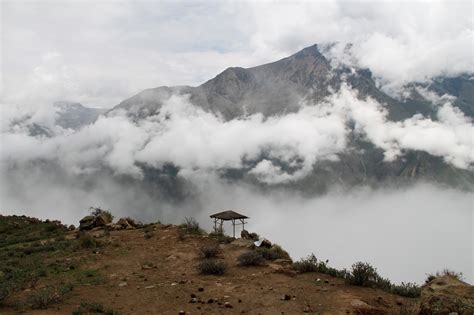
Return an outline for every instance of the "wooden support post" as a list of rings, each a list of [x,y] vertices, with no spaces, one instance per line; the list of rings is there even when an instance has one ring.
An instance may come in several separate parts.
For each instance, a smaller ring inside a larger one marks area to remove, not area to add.
[[[235,238],[235,219],[232,219],[233,231],[233,238]]]

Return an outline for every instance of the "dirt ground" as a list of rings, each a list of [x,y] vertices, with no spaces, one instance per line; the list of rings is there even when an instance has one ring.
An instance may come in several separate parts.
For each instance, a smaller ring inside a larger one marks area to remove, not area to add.
[[[27,314],[71,314],[82,302],[93,303],[100,303],[123,314],[178,314],[183,311],[187,314],[299,314],[303,313],[318,314],[412,314],[418,303],[418,299],[405,298],[376,289],[357,287],[344,284],[344,280],[317,273],[293,274],[283,267],[273,263],[259,267],[243,267],[238,265],[237,257],[249,249],[235,244],[221,244],[221,251],[218,258],[226,262],[229,270],[222,276],[202,275],[197,272],[196,266],[200,260],[199,248],[205,244],[215,244],[214,240],[205,235],[187,235],[179,237],[179,227],[156,224],[152,227],[153,231],[146,237],[143,229],[113,231],[99,238],[106,240],[111,244],[98,251],[86,251],[72,254],[61,258],[65,261],[80,263],[88,269],[96,271],[100,276],[100,281],[76,286],[63,301],[44,310],[27,310]],[[36,283],[36,288],[47,286],[52,279],[46,278]],[[13,308],[0,308],[1,315],[18,313]],[[289,298],[283,299],[286,294]]]

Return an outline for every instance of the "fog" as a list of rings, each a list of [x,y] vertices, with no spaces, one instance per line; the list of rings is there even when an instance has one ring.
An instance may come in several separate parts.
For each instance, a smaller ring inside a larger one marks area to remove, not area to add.
[[[373,190],[367,187],[354,188],[349,191],[333,186],[326,195],[299,196],[296,190],[284,190],[275,184],[291,184],[311,174],[315,161],[336,160],[347,148],[346,140],[350,132],[357,133],[384,151],[386,162],[402,157],[409,150],[420,150],[443,158],[446,163],[458,168],[472,170],[474,155],[472,148],[473,121],[452,105],[453,97],[438,97],[425,91],[424,96],[437,110],[437,121],[417,115],[402,121],[388,121],[386,108],[372,99],[360,100],[354,90],[344,87],[319,104],[302,104],[298,112],[267,118],[258,114],[228,121],[194,106],[184,97],[173,96],[165,102],[159,114],[136,121],[130,120],[125,112],[101,117],[94,123],[76,131],[55,126],[55,112],[42,108],[28,112],[19,107],[3,107],[1,123],[0,188],[0,212],[7,214],[24,214],[41,218],[58,219],[68,224],[78,224],[79,219],[87,214],[90,206],[99,206],[112,211],[116,217],[131,216],[146,222],[181,223],[185,217],[196,217],[205,229],[211,229],[209,214],[228,209],[240,211],[251,217],[248,228],[281,245],[297,260],[314,252],[320,259],[329,259],[332,266],[348,269],[356,261],[367,261],[378,267],[381,274],[397,282],[415,281],[421,283],[428,273],[448,268],[463,272],[467,280],[473,282],[473,194],[421,182],[403,188],[392,186]],[[161,170],[168,162],[177,167],[176,187],[147,178],[147,170]],[[225,181],[220,174],[225,169],[239,169],[254,181]],[[31,126],[42,126],[50,131],[51,136],[31,134]],[[283,170],[275,160],[291,165],[293,171]],[[167,195],[177,190],[181,192],[177,199]],[[347,126],[352,121],[355,126],[353,132]]]
[[[14,172],[3,170],[2,176],[4,180],[0,190],[1,209],[3,214],[24,214],[42,218],[59,219],[68,224],[78,224],[78,220],[88,213],[89,206],[99,206],[111,210],[116,217],[131,216],[145,222],[181,223],[185,217],[195,217],[206,230],[211,231],[212,225],[209,215],[224,210],[233,209],[250,217],[246,228],[283,246],[295,260],[313,253],[320,259],[329,259],[330,265],[340,268],[349,268],[355,261],[368,261],[378,268],[379,273],[395,282],[408,281],[423,282],[427,273],[434,272],[447,268],[462,272],[466,280],[473,284],[473,194],[423,183],[403,188],[389,188],[375,190],[363,187],[350,192],[334,189],[331,193],[321,196],[307,197],[281,190],[274,190],[266,193],[250,185],[229,183],[209,174],[200,174],[190,178],[194,188],[188,199],[176,203],[146,192],[138,183],[122,183],[110,175],[105,174],[82,177],[68,177],[56,170],[38,166]],[[233,233],[228,222],[224,227],[227,233]]]

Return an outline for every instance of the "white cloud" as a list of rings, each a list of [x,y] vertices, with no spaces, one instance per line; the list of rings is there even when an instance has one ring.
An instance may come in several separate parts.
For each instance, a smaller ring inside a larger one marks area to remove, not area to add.
[[[19,163],[37,160],[55,160],[65,169],[77,173],[97,172],[105,166],[113,170],[116,174],[124,174],[139,178],[143,175],[137,164],[142,163],[158,168],[167,163],[172,163],[181,169],[184,175],[197,171],[216,172],[228,168],[247,169],[261,181],[270,184],[299,180],[310,173],[315,162],[322,160],[336,160],[337,154],[347,150],[346,139],[349,133],[347,123],[354,120],[356,132],[365,136],[368,140],[384,150],[386,160],[391,161],[403,155],[405,150],[420,150],[444,158],[446,162],[460,168],[471,169],[474,161],[472,142],[473,128],[472,121],[451,105],[452,97],[437,97],[438,121],[416,115],[403,121],[388,121],[386,108],[372,99],[360,100],[355,92],[344,85],[340,92],[334,94],[320,104],[303,104],[298,112],[266,118],[259,114],[243,118],[226,121],[191,104],[186,97],[172,96],[163,106],[158,114],[133,123],[122,113],[109,117],[100,117],[95,123],[76,132],[50,127],[57,135],[51,138],[27,136],[28,129],[17,127],[9,129],[4,126],[1,136],[3,163]],[[291,169],[283,168],[277,163],[283,163]],[[31,117],[42,116],[34,113]],[[11,117],[7,122],[15,121]]]
[[[208,80],[228,66],[251,66],[273,61],[312,44],[329,42],[354,43],[352,51],[355,64],[370,68],[387,90],[395,90],[406,81],[421,80],[434,76],[474,70],[472,59],[473,51],[472,2],[368,2],[354,3],[342,1],[324,2],[182,2],[100,1],[62,1],[44,2],[3,1],[2,32],[3,93],[4,103],[15,103],[34,105],[64,99],[81,102],[92,107],[110,107],[127,97],[144,89],[164,85],[196,85]]]

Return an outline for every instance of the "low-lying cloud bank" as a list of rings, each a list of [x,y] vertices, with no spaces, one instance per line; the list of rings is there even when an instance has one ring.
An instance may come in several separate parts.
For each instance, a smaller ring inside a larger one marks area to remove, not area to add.
[[[417,150],[441,157],[448,163],[458,168],[472,169],[474,161],[474,151],[472,147],[472,135],[474,131],[472,120],[452,105],[449,97],[433,99],[433,105],[437,110],[438,121],[418,115],[399,122],[387,121],[387,110],[373,99],[361,100],[357,98],[356,92],[347,87],[343,88],[320,104],[302,104],[298,112],[276,117],[266,118],[259,114],[227,121],[190,104],[185,96],[172,96],[157,114],[133,123],[123,112],[112,116],[102,116],[94,123],[76,132],[54,125],[54,110],[49,115],[42,111],[26,114],[10,109],[4,110],[0,140],[2,144],[0,161],[5,168],[13,164],[18,166],[36,161],[53,161],[71,174],[90,174],[109,167],[117,176],[125,175],[140,179],[144,175],[139,165],[160,168],[169,162],[180,168],[180,175],[185,177],[197,170],[215,172],[224,169],[245,169],[260,181],[269,184],[284,183],[301,179],[310,173],[315,162],[323,160],[337,160],[337,154],[348,150],[347,139],[350,132],[358,133],[383,150],[387,161],[392,161],[402,156],[405,150]],[[45,126],[55,135],[51,137],[30,135],[31,124]],[[286,170],[272,161],[278,161],[288,165],[291,171]],[[351,121],[354,125],[354,132],[347,127]],[[427,94],[427,98],[435,96]]]
[[[259,181],[270,185],[300,180],[309,174],[317,161],[337,159],[337,154],[348,150],[348,134],[355,132],[382,149],[388,161],[401,157],[405,150],[421,150],[440,157],[455,167],[472,170],[474,158],[472,147],[473,126],[471,119],[451,105],[452,98],[424,94],[437,110],[437,121],[417,115],[400,122],[388,121],[386,109],[372,99],[360,100],[352,89],[344,87],[320,104],[302,104],[298,112],[270,118],[254,115],[229,121],[191,105],[185,97],[175,96],[166,101],[159,114],[134,122],[123,113],[101,117],[93,124],[76,131],[63,129],[55,124],[55,112],[42,110],[25,112],[20,108],[2,106],[0,143],[1,211],[57,219],[76,224],[91,205],[109,208],[118,216],[133,216],[145,221],[179,222],[186,216],[195,216],[208,228],[210,213],[229,208],[243,211],[251,217],[249,228],[256,231],[287,248],[295,259],[314,252],[323,259],[329,258],[336,267],[348,267],[357,260],[366,260],[379,267],[381,274],[397,281],[422,281],[426,274],[446,267],[462,271],[472,283],[473,194],[429,185],[413,186],[405,189],[381,190],[361,189],[342,194],[335,190],[324,196],[310,198],[275,189],[269,193],[240,182],[229,183],[218,177],[222,169],[240,169],[255,177]],[[189,183],[180,201],[170,201],[147,180],[142,166],[159,169],[170,163],[178,167],[178,177]],[[31,135],[31,127],[47,130],[53,136]],[[283,168],[277,160],[288,166]]]
[[[329,259],[331,265],[340,268],[349,268],[352,263],[360,260],[369,262],[376,266],[381,274],[395,281],[423,281],[427,273],[449,268],[463,273],[467,281],[474,283],[473,256],[473,194],[439,187],[428,184],[419,184],[404,188],[374,190],[362,187],[349,193],[332,192],[320,197],[304,197],[281,190],[265,193],[245,184],[230,184],[208,174],[193,177],[196,189],[193,196],[179,203],[170,203],[133,182],[122,183],[110,175],[90,176],[83,178],[65,176],[52,169],[33,167],[19,172],[1,174],[5,181],[0,188],[2,214],[24,214],[43,218],[60,219],[66,223],[77,224],[79,219],[87,214],[89,206],[99,206],[112,210],[116,217],[129,216],[148,222],[160,220],[164,222],[181,223],[185,217],[193,216],[210,232],[212,223],[208,215],[230,208],[250,216],[247,228],[283,246],[295,260],[314,252],[320,259]],[[231,225],[225,225],[226,232],[231,233]]]

